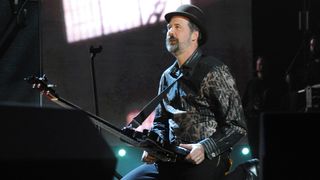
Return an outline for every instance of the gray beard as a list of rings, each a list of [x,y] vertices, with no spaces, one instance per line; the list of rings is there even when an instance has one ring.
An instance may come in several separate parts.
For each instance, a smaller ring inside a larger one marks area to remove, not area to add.
[[[169,41],[166,41],[166,47],[169,52],[174,53],[178,52],[179,48],[179,43],[174,44],[176,45],[171,45]]]

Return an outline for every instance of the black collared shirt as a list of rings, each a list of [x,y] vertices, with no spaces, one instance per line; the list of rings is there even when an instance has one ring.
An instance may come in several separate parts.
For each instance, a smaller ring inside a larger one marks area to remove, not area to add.
[[[241,101],[234,79],[231,74],[228,67],[220,61],[213,57],[203,55],[200,49],[197,49],[183,65],[179,69],[177,59],[172,66],[165,70],[161,77],[159,87],[159,93],[176,80],[179,76],[184,75],[179,81],[175,83],[161,103],[156,109],[156,115],[154,122],[153,130],[159,133],[166,140],[171,143],[201,143],[204,147],[207,157],[210,159],[220,154],[229,149],[243,137],[246,133],[246,128]]]

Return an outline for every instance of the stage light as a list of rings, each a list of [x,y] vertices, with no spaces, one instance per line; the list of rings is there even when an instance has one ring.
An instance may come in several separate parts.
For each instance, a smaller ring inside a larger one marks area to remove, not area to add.
[[[118,155],[121,157],[124,157],[126,154],[126,150],[125,149],[121,149],[118,151]]]
[[[247,147],[243,147],[241,150],[242,155],[248,155],[250,153],[250,149]]]
[[[107,0],[63,0],[63,8],[67,41],[70,43],[105,35],[119,32],[164,21],[164,14],[174,10],[181,4],[190,4],[190,0],[139,0],[119,0],[115,1]]]

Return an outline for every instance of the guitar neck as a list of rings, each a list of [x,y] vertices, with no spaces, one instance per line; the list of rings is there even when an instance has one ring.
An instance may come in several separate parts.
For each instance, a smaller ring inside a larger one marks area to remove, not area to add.
[[[52,101],[60,106],[65,108],[68,109],[74,109],[79,110],[85,113],[91,120],[95,125],[113,134],[117,137],[126,142],[134,146],[139,146],[139,142],[136,140],[132,138],[127,136],[128,135],[123,134],[121,130],[105,120],[98,116],[96,116],[96,115],[84,110],[78,106],[56,95],[52,95],[46,94],[49,98]]]
[[[47,83],[48,81],[45,75],[40,78],[35,76],[31,76],[24,79],[32,85],[32,87],[37,89],[50,100],[60,106],[67,109],[73,109],[78,110],[86,114],[95,125],[113,134],[121,140],[129,144],[147,151],[152,154],[156,155],[156,158],[162,161],[169,162],[169,161],[173,162],[180,158],[184,158],[190,151],[186,149],[178,146],[171,147],[173,146],[166,147],[163,142],[159,135],[152,131],[147,130],[142,132],[137,131],[130,126],[120,129],[115,126],[107,121],[98,116],[94,114],[84,110],[78,106],[58,96],[58,95],[52,87],[55,86]]]

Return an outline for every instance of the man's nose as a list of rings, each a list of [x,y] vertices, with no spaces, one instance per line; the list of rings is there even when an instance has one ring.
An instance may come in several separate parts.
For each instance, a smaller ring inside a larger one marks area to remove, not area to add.
[[[173,29],[174,28],[170,28],[169,30],[168,28],[167,35],[172,36],[174,34]]]

